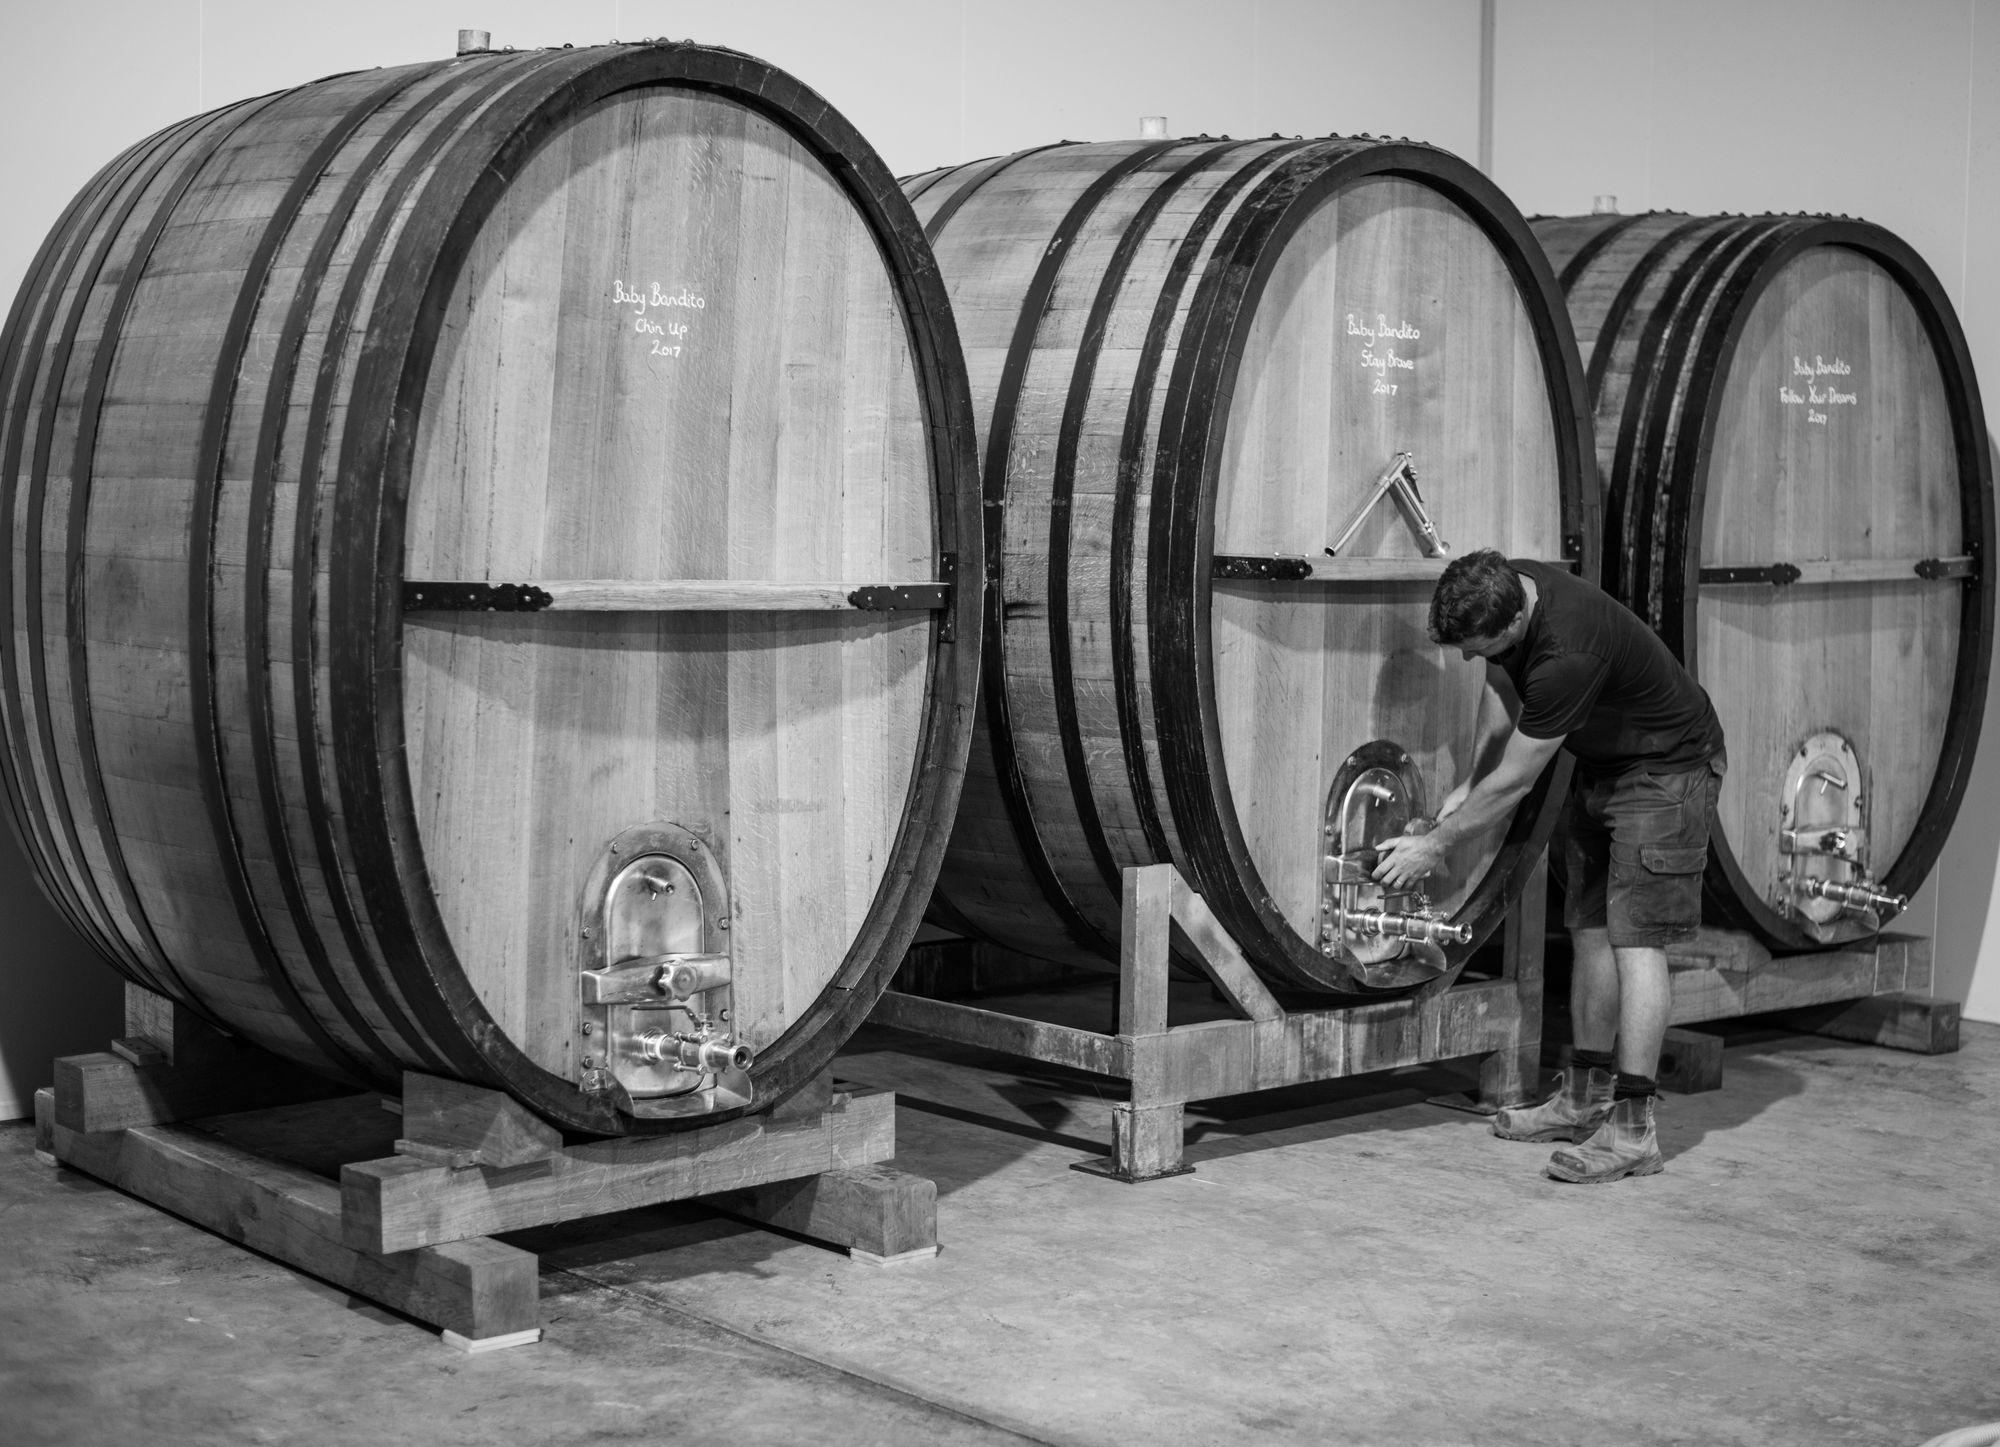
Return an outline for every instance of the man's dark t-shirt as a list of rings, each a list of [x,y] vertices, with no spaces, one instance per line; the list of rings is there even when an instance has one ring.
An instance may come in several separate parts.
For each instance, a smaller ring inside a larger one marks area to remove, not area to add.
[[[1585,775],[1612,778],[1643,767],[1667,773],[1698,767],[1723,750],[1723,731],[1707,694],[1650,628],[1608,594],[1563,570],[1535,560],[1509,560],[1509,565],[1535,584],[1539,595],[1522,642],[1492,660],[1508,676],[1522,705],[1518,731],[1535,740],[1563,737]]]

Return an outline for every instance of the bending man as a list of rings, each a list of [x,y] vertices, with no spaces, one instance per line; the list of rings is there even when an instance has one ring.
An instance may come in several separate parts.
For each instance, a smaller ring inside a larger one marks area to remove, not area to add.
[[[1548,1173],[1566,1181],[1601,1182],[1658,1172],[1662,1165],[1654,1118],[1657,1068],[1670,1005],[1666,948],[1697,930],[1709,824],[1726,763],[1721,725],[1705,692],[1650,629],[1608,594],[1556,567],[1479,550],[1451,562],[1431,600],[1431,639],[1486,665],[1470,773],[1444,800],[1434,832],[1388,841],[1374,876],[1390,888],[1408,888],[1439,866],[1452,848],[1507,821],[1559,748],[1567,747],[1578,765],[1562,826],[1567,874],[1565,922],[1574,941],[1573,1056],[1547,1102],[1500,1111],[1493,1133],[1512,1140],[1573,1142],[1552,1155]]]

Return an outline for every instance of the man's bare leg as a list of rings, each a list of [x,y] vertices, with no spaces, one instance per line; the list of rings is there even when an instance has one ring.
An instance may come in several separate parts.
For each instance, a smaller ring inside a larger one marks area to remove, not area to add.
[[[1671,1009],[1671,993],[1666,950],[1652,947],[1626,947],[1615,950],[1618,985],[1617,1024],[1617,1067],[1621,1073],[1655,1079]]]
[[[1573,971],[1570,995],[1573,1041],[1577,1049],[1609,1053],[1620,1033],[1622,992],[1620,961],[1609,942],[1606,928],[1580,928],[1572,930]]]

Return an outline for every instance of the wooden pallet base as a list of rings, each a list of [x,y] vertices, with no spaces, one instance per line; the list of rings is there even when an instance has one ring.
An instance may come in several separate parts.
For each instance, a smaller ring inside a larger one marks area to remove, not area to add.
[[[666,1136],[564,1143],[558,1134],[503,1095],[411,1073],[401,1102],[374,1095],[308,1101],[194,1120],[174,1118],[177,1101],[214,1102],[213,1086],[173,1078],[190,1068],[123,1051],[58,1059],[55,1085],[36,1093],[37,1152],[321,1279],[438,1327],[448,1343],[472,1352],[523,1344],[539,1339],[538,1262],[533,1254],[491,1238],[498,1233],[697,1197],[731,1214],[847,1249],[856,1261],[880,1266],[936,1255],[935,1185],[885,1164],[894,1154],[894,1094],[833,1089],[830,1077],[775,1112]],[[397,1125],[384,1106],[403,1115],[394,1154],[370,1159]],[[359,1137],[364,1159],[339,1159],[342,1141]],[[299,1163],[319,1140],[323,1159]]]
[[[1113,1106],[1111,1154],[1105,1162],[1081,1162],[1074,1168],[1126,1182],[1151,1181],[1188,1173],[1182,1158],[1185,1103],[1444,1060],[1481,1056],[1480,1092],[1473,1106],[1486,1112],[1531,1099],[1538,1082],[1545,874],[1539,861],[1507,925],[1504,978],[1464,983],[1379,1003],[1289,1012],[1269,992],[1202,900],[1169,864],[1129,868],[1124,875],[1117,1029],[1111,1034],[889,991],[870,1017],[880,1024],[1130,1081],[1131,1101]],[[1170,941],[1178,938],[1219,994],[1242,1018],[1169,1026],[1167,1017]]]

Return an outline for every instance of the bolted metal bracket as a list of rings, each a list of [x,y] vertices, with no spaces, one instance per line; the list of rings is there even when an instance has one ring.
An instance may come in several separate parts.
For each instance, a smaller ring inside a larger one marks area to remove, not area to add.
[[[848,594],[848,601],[856,610],[889,612],[896,611],[931,611],[949,608],[952,587],[947,582],[891,585],[871,585],[855,589]]]
[[[1218,554],[1212,559],[1211,576],[1218,580],[1251,580],[1302,581],[1314,575],[1312,565],[1306,558],[1286,555],[1263,556]]]
[[[406,581],[402,587],[403,612],[447,611],[535,612],[549,608],[553,601],[552,595],[535,585],[507,583],[496,584],[452,581]]]
[[[1777,562],[1767,565],[1730,565],[1700,568],[1698,578],[1699,582],[1705,584],[1768,584],[1775,587],[1787,586],[1797,582],[1802,576],[1802,570],[1789,562]]]

